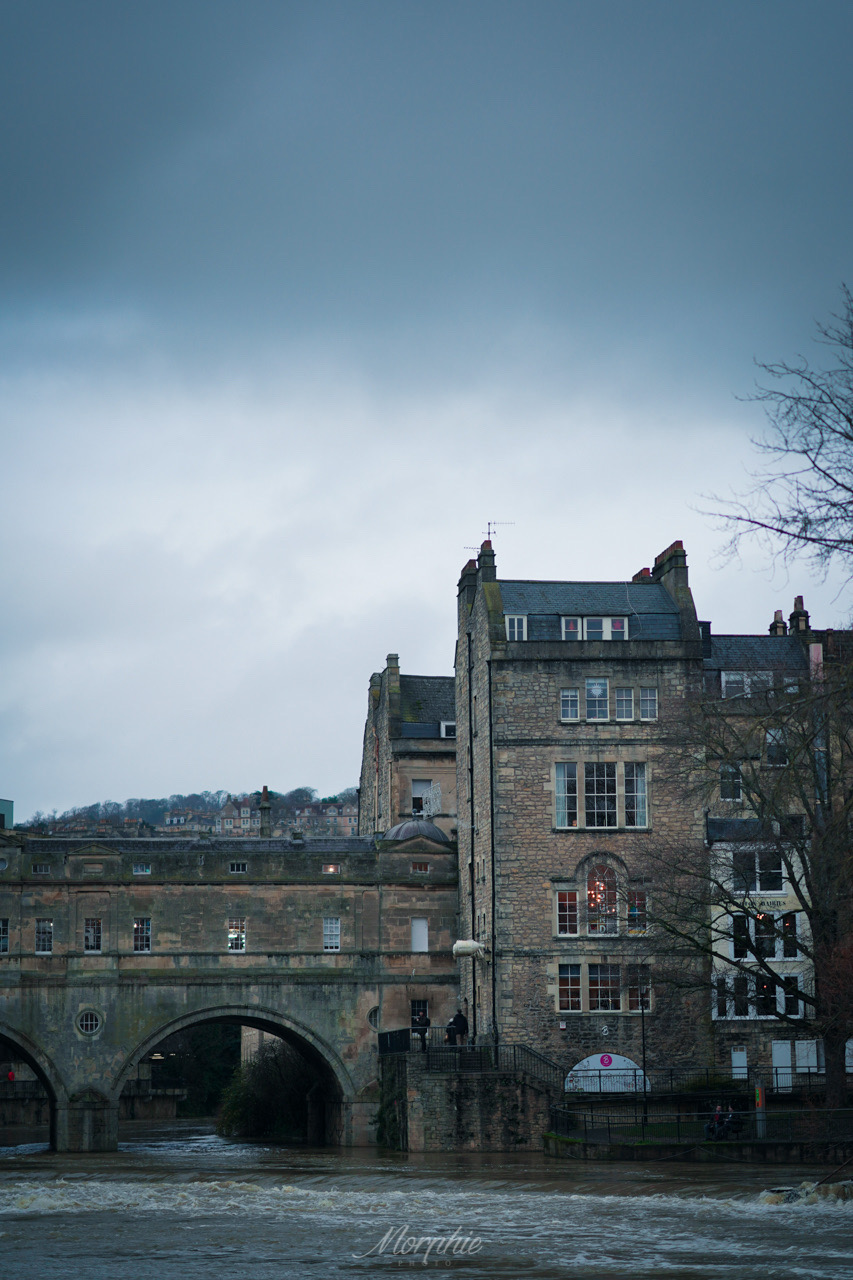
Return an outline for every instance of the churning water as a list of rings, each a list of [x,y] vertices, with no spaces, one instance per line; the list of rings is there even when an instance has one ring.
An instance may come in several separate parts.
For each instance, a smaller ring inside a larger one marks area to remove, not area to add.
[[[80,1157],[59,1156],[38,1145],[0,1148],[0,1257],[3,1277],[18,1280],[269,1280],[451,1273],[469,1280],[571,1278],[582,1280],[706,1280],[791,1280],[853,1280],[853,1203],[766,1205],[758,1197],[768,1183],[795,1183],[818,1170],[763,1170],[744,1166],[596,1165],[552,1161],[537,1155],[467,1155],[383,1156],[364,1151],[310,1151],[224,1141],[202,1126],[139,1127],[116,1154]]]

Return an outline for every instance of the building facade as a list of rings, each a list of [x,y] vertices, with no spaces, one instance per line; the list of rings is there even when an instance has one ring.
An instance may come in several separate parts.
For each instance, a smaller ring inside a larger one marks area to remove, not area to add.
[[[401,675],[398,654],[388,654],[385,671],[371,675],[363,747],[359,799],[359,834],[366,835],[385,831],[408,818],[425,816],[448,836],[455,836],[457,817],[456,790],[457,785],[455,696],[454,677]]]

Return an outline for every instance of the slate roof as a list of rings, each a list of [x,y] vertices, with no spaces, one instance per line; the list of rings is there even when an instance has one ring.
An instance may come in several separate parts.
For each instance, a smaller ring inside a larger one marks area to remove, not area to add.
[[[500,581],[500,587],[505,613],[527,615],[527,641],[562,641],[560,616],[628,616],[628,639],[680,640],[680,615],[677,605],[664,587],[658,583],[598,582]]]
[[[408,722],[437,724],[441,721],[455,721],[455,680],[453,676],[417,676],[400,674],[400,695],[401,719]]]
[[[501,580],[499,584],[505,611],[509,613],[528,614],[547,614],[589,616],[629,616],[633,614],[679,614],[678,607],[666,589],[658,583],[605,582],[510,581]]]
[[[786,671],[808,671],[808,662],[802,643],[796,635],[781,636],[727,635],[717,636],[711,635],[711,656],[705,659],[705,669],[712,670],[743,671],[777,670]]]

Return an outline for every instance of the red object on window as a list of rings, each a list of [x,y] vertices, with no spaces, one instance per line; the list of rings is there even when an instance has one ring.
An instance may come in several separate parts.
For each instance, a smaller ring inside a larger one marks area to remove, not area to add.
[[[10,1082],[15,1080],[15,1075],[14,1071],[10,1069],[7,1075],[7,1078]]]

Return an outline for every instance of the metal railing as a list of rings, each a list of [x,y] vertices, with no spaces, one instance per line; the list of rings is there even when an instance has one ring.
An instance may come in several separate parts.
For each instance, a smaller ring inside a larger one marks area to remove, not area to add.
[[[853,1141],[853,1109],[835,1110],[806,1109],[797,1111],[735,1111],[733,1119],[718,1130],[711,1124],[711,1112],[650,1113],[644,1117],[642,1105],[638,1105],[630,1115],[626,1110],[615,1112],[598,1109],[593,1111],[555,1106],[551,1110],[551,1128],[556,1135],[594,1143],[623,1143],[632,1144],[651,1142],[691,1145],[708,1141]]]

